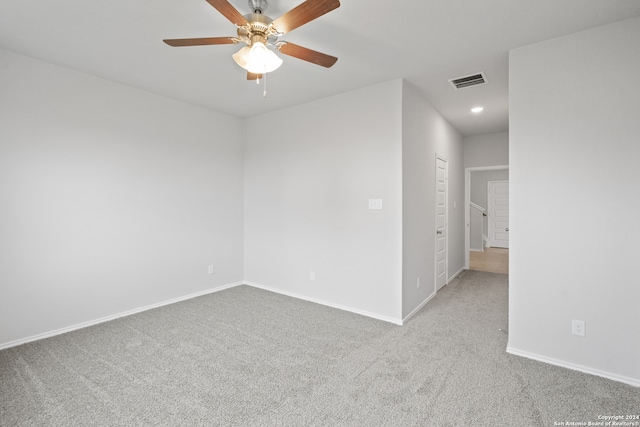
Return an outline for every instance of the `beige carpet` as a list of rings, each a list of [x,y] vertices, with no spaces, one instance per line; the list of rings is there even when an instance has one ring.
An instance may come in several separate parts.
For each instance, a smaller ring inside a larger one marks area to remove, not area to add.
[[[0,426],[448,426],[554,426],[554,422],[597,421],[598,415],[639,413],[640,390],[616,382],[505,354],[507,336],[499,330],[507,324],[507,275],[468,271],[446,287],[422,310],[403,327],[248,287],[242,286],[0,352]]]

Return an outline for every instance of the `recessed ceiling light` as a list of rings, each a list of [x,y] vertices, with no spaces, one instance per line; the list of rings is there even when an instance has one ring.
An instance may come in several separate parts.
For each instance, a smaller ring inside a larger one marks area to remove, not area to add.
[[[475,107],[471,109],[471,113],[472,112],[476,114],[479,113],[483,111],[483,107]]]

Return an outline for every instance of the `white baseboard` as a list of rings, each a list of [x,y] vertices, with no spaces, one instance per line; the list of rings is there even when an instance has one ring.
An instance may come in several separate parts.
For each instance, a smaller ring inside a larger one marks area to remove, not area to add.
[[[431,294],[410,313],[402,319],[402,324],[404,324],[429,302],[437,293],[438,292],[434,292]],[[455,273],[449,278],[447,280],[446,284],[448,284],[466,269],[462,267]]]
[[[465,267],[462,267],[455,273],[450,277],[447,280],[447,284],[449,283],[465,270]]]
[[[402,324],[404,324],[419,311],[432,299],[436,296],[437,292],[434,292],[431,294],[421,303],[410,313],[402,319]]]
[[[260,289],[307,301],[330,307],[376,319],[402,326],[403,322],[402,319],[399,319],[369,312],[362,310],[325,301],[286,291],[284,291],[255,283],[247,281],[243,284]]]
[[[117,319],[123,317],[128,316],[156,308],[179,302],[217,292],[237,286],[242,285],[243,281],[229,284],[183,296],[141,307],[96,319],[47,332],[20,339],[4,343],[0,343],[0,350],[55,336],[76,330]]]
[[[553,358],[532,353],[507,346],[507,353],[546,363],[589,374],[605,378],[630,385],[634,387],[640,387],[640,379],[623,376],[576,364]]]

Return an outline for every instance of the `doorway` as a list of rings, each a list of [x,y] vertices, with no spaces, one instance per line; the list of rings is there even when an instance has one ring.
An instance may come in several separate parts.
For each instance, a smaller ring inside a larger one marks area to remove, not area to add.
[[[472,199],[471,200],[472,187],[474,187],[474,194],[476,194],[475,188],[484,189],[484,194],[481,194],[479,202],[482,207],[487,208],[488,181],[492,181],[503,180],[508,181],[508,165],[498,165],[494,166],[472,167],[465,168],[465,263],[465,269],[470,269],[470,231],[471,219],[470,210]],[[486,222],[483,229],[488,231],[483,237],[483,249],[487,246],[489,246],[488,217],[485,217]]]

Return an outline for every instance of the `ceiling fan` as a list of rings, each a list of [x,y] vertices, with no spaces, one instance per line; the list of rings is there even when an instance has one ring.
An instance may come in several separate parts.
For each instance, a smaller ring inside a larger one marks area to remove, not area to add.
[[[249,0],[248,3],[254,13],[243,15],[226,0],[205,0],[237,27],[237,37],[220,37],[177,39],[168,39],[162,40],[170,46],[177,47],[244,43],[246,45],[232,56],[235,62],[247,71],[247,80],[259,80],[264,74],[276,70],[283,61],[268,47],[271,46],[286,55],[328,68],[336,62],[337,58],[285,41],[278,41],[279,37],[339,7],[339,0],[307,0],[297,6],[278,18],[274,20],[263,14],[268,4],[267,0]]]

